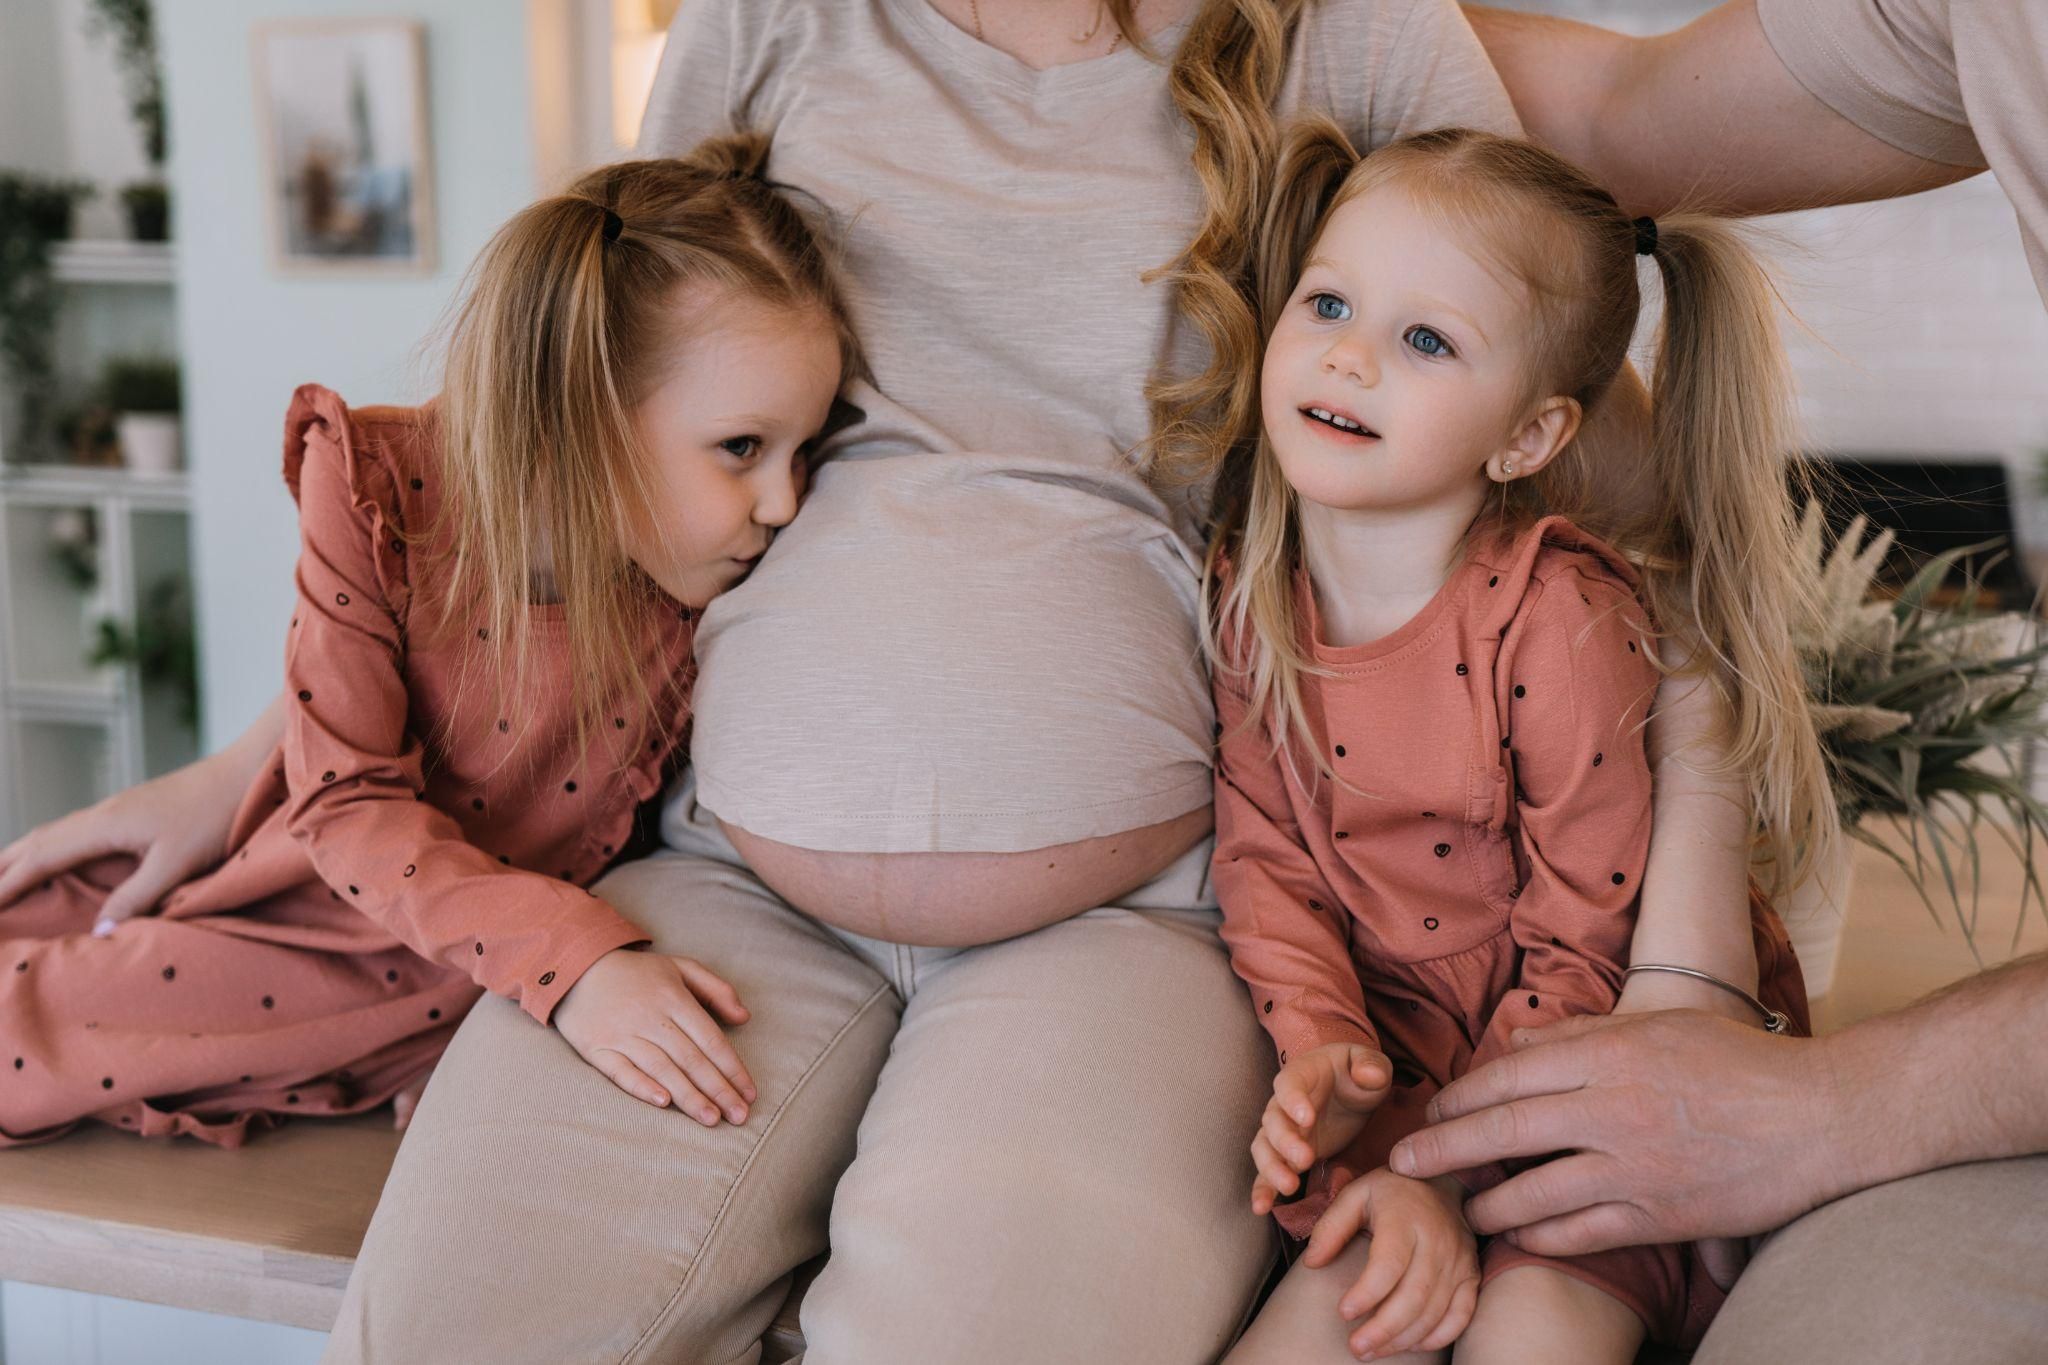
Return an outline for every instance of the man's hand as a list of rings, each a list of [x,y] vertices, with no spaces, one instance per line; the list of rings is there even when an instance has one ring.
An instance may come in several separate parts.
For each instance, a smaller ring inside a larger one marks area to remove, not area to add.
[[[1541,1255],[1568,1256],[1619,1247],[1758,1233],[1773,1228],[1858,1185],[1839,1149],[1844,1139],[1835,1081],[1816,1040],[1772,1036],[1742,1024],[1690,1010],[1643,1015],[1579,1017],[1513,1035],[1516,1051],[1468,1074],[1440,1092],[1429,1107],[1434,1124],[1397,1143],[1390,1164],[1399,1173],[1423,1179],[1508,1159],[1565,1155],[1522,1172],[1467,1202],[1466,1219],[1479,1235],[1507,1232],[1513,1245]]]

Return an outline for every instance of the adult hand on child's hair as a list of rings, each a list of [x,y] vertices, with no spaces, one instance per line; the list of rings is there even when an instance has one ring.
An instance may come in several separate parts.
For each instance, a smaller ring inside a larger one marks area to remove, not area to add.
[[[1434,1351],[1451,1345],[1473,1317],[1480,1278],[1475,1239],[1460,1213],[1460,1188],[1453,1179],[1429,1182],[1408,1179],[1383,1168],[1372,1171],[1345,1185],[1316,1223],[1301,1259],[1311,1269],[1327,1265],[1362,1231],[1371,1237],[1365,1268],[1339,1301],[1339,1311],[1347,1322],[1360,1322],[1348,1339],[1354,1355],[1389,1356],[1412,1350]]]
[[[97,859],[124,854],[138,860],[132,872],[108,893],[93,932],[103,937],[124,919],[153,912],[167,892],[216,866],[224,855],[237,799],[226,794],[209,758],[114,794],[94,805],[38,827],[0,851],[0,911],[41,882]]]
[[[1251,1150],[1258,1173],[1252,1190],[1252,1207],[1257,1214],[1269,1214],[1280,1195],[1292,1195],[1299,1191],[1302,1177],[1316,1162],[1343,1150],[1362,1129],[1367,1118],[1385,1098],[1391,1083],[1391,1065],[1381,1052],[1363,1044],[1333,1043],[1299,1054],[1280,1069]]]
[[[742,1124],[758,1091],[719,1025],[741,1025],[751,1016],[731,985],[692,958],[615,948],[590,967],[555,1007],[552,1023],[580,1056],[630,1095],[658,1108],[672,1104],[708,1127],[724,1118]]]

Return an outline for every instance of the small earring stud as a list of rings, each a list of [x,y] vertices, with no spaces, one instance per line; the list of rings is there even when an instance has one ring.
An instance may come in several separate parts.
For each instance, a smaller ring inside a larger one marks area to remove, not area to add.
[[[1503,463],[1503,473],[1511,476],[1514,472],[1514,465],[1512,461],[1507,461]]]

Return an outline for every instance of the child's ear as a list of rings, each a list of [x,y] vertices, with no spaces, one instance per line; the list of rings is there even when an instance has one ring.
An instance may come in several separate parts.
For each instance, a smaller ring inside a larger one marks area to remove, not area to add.
[[[1577,434],[1583,419],[1582,407],[1575,399],[1559,396],[1545,399],[1486,465],[1486,473],[1493,480],[1504,483],[1536,473],[1553,460]]]

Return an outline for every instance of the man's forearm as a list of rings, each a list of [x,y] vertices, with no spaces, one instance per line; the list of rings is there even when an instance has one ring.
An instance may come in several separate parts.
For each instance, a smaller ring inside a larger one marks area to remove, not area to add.
[[[1593,167],[1598,152],[1590,137],[1610,93],[1621,85],[1621,72],[1637,39],[1575,20],[1466,4],[1462,8],[1508,90],[1529,137],[1582,166]]]
[[[1829,1077],[1838,1121],[1834,1142],[1855,1173],[1854,1189],[1961,1162],[2048,1152],[2048,954],[2038,954],[1967,979],[1904,1009],[1867,1020],[1818,1041],[1825,1076]]]

